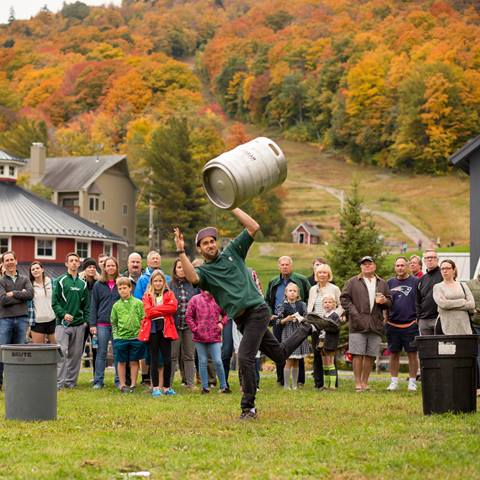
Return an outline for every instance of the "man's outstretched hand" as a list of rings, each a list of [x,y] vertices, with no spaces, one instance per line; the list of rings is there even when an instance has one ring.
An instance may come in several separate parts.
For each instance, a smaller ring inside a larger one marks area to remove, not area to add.
[[[183,235],[180,231],[179,227],[176,227],[173,229],[174,233],[174,239],[176,246],[177,251],[183,251],[185,248],[185,244]]]

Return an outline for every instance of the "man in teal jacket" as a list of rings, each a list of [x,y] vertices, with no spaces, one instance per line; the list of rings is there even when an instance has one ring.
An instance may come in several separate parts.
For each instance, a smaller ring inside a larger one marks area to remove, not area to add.
[[[58,362],[57,371],[57,388],[72,388],[76,386],[80,369],[84,343],[85,331],[89,317],[89,298],[86,282],[77,276],[80,263],[79,256],[75,253],[68,253],[66,259],[67,273],[61,276],[56,280],[52,297],[52,306],[57,318],[57,324],[55,332],[57,342],[61,347],[64,357]]]

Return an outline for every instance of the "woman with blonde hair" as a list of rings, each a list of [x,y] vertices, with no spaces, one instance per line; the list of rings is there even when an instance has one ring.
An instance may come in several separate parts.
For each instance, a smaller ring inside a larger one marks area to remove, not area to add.
[[[140,340],[146,341],[148,345],[150,356],[150,366],[152,390],[152,396],[157,397],[164,395],[174,395],[177,393],[170,387],[171,375],[171,342],[178,339],[178,337],[173,316],[177,309],[178,304],[174,293],[168,288],[165,276],[161,270],[155,270],[151,275],[146,291],[142,299],[145,311],[145,315],[140,334]],[[160,390],[159,381],[159,352],[161,352],[164,361],[163,374],[163,386]]]
[[[323,303],[324,297],[328,295],[334,297],[336,304],[335,312],[340,318],[344,310],[340,305],[340,298],[341,292],[338,286],[331,283],[333,279],[333,274],[331,268],[328,264],[324,263],[317,266],[314,273],[316,284],[310,288],[307,309],[308,313],[315,313],[319,315],[325,315],[325,311]],[[324,377],[335,385],[337,375],[335,367],[332,369],[330,365],[324,365],[322,358],[321,351],[323,347],[318,348],[320,339],[320,332],[314,332],[312,335],[312,346],[314,354],[313,373],[316,388],[321,388],[327,382],[321,381]],[[334,375],[335,380],[331,379]]]

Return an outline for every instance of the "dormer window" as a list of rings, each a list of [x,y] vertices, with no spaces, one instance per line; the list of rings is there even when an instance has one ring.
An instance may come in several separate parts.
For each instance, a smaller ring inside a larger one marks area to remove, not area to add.
[[[15,177],[15,172],[16,170],[14,166],[9,166],[9,176],[14,177]]]
[[[5,169],[4,165],[0,165],[0,175],[2,176],[4,175]]]

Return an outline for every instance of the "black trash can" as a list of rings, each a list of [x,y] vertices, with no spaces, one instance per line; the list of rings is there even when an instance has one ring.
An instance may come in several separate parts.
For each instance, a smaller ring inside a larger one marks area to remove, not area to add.
[[[57,362],[62,354],[59,344],[12,344],[0,346],[2,361],[4,365],[5,413],[6,419],[17,420],[55,420],[57,416]]]
[[[476,359],[478,347],[478,335],[433,335],[431,336],[418,336],[414,339],[418,349],[421,371],[423,410],[425,415],[436,413],[444,413],[448,412],[459,413],[476,412],[476,400],[477,376]]]

